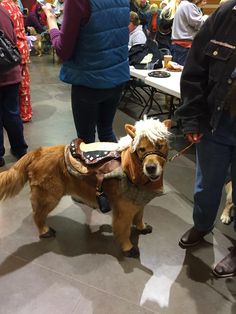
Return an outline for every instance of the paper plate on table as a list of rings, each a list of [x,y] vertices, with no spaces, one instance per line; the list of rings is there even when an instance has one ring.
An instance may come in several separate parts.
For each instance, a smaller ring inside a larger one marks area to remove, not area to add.
[[[175,62],[169,61],[167,64],[166,70],[168,71],[175,72],[181,72],[183,70],[183,66]]]
[[[148,72],[148,76],[158,78],[167,78],[171,76],[171,74],[165,71],[155,70],[157,71],[153,71],[149,73]]]

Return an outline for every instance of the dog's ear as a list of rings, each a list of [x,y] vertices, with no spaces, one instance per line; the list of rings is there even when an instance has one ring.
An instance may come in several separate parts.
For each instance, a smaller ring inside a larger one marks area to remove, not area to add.
[[[132,139],[136,136],[135,135],[136,130],[134,126],[129,124],[125,124],[125,129],[128,135],[130,135]]]
[[[171,119],[167,119],[163,121],[164,125],[166,126],[168,130],[171,129],[172,123]]]

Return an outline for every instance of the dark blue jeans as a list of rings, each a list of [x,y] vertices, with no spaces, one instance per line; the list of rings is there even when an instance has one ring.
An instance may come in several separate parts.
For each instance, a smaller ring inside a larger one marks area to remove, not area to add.
[[[204,231],[211,229],[214,225],[221,199],[222,191],[226,178],[228,174],[228,170],[231,164],[231,175],[233,190],[232,196],[234,204],[236,204],[236,136],[225,132],[225,138],[218,135],[209,133],[205,134],[200,143],[196,144],[196,153],[197,157],[194,201],[193,218],[195,227],[199,230]],[[236,222],[234,219],[234,226],[236,229]]]
[[[19,84],[12,84],[14,85],[1,86],[0,89],[0,156],[3,156],[5,153],[4,143],[3,128],[6,130],[10,144],[11,148],[16,154],[20,154],[25,152],[28,147],[24,139],[23,130],[23,126],[19,111],[19,101],[18,96]]]
[[[113,122],[117,107],[121,97],[123,86],[119,86],[111,89],[95,89],[87,87],[81,86],[72,86],[71,96],[72,104],[72,109],[74,121],[77,133],[77,136],[87,143],[95,142],[96,129],[97,131],[99,140],[105,142],[116,142],[117,140],[112,127]]]
[[[190,48],[185,48],[179,45],[173,44],[171,50],[173,61],[178,63],[179,64],[184,66],[185,62],[189,49]]]

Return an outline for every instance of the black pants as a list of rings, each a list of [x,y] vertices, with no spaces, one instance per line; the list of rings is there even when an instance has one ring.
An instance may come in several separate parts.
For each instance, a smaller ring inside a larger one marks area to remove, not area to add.
[[[0,87],[0,156],[3,156],[5,154],[4,141],[4,136],[3,129],[5,129],[7,133],[9,140],[11,148],[15,153],[20,155],[23,153],[25,153],[28,147],[24,139],[23,130],[23,126],[19,111],[19,97],[18,93],[19,89],[19,84],[15,84],[11,85],[8,85]]]
[[[74,86],[73,84],[71,93],[72,109],[77,135],[80,138],[86,143],[90,143],[95,141],[96,129],[97,131],[99,140],[105,142],[117,142],[112,126],[117,107],[121,97],[123,86],[124,85],[109,89],[95,89],[87,87],[81,86]]]

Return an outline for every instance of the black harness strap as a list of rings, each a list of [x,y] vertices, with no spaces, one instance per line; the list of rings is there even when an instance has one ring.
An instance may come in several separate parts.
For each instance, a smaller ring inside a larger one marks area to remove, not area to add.
[[[156,155],[160,157],[166,161],[167,159],[167,154],[165,154],[160,151],[151,151],[146,153],[145,153],[142,158],[141,160],[142,164],[144,160],[147,156],[152,155]]]

